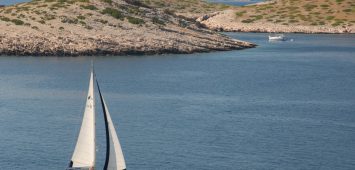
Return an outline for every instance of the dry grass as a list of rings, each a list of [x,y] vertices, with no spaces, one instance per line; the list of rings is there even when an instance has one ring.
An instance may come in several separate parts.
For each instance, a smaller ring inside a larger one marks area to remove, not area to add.
[[[236,22],[251,23],[259,23],[263,22],[276,23],[284,25],[308,25],[345,26],[352,26],[355,22],[355,1],[351,0],[283,0],[279,0],[271,4],[256,5],[243,7],[239,7],[235,8],[236,11],[235,16]]]
[[[94,27],[101,27],[107,25],[115,27],[129,23],[136,25],[141,25],[147,22],[154,24],[150,18],[146,18],[137,7],[131,5],[116,3],[114,5],[113,1],[107,0],[38,0],[34,0],[28,3],[22,3],[11,6],[0,8],[0,22],[4,22],[8,24],[13,24],[27,26],[36,30],[40,29],[47,30],[64,30],[63,28],[75,26],[78,27],[83,27],[87,29],[91,29]],[[114,9],[108,12],[109,7],[113,7]]]
[[[200,0],[141,0],[147,5],[156,8],[161,8],[169,10],[172,12],[181,14],[196,15],[200,15],[223,10],[230,8],[232,7],[224,4],[210,3]]]

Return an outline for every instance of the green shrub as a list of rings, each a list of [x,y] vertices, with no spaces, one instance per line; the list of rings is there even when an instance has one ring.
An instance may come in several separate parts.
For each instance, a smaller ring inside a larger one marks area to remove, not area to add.
[[[157,17],[153,17],[152,22],[155,24],[165,25],[164,21],[161,20]]]
[[[43,24],[47,23],[43,20],[38,21],[39,23]]]
[[[327,15],[326,20],[331,20],[335,18],[334,16],[328,16]]]
[[[11,21],[11,19],[7,17],[1,16],[0,17],[0,18],[2,21],[9,22]]]
[[[259,15],[255,16],[250,16],[254,18],[254,20],[259,20],[263,18],[263,16],[262,15]]]
[[[63,23],[75,24],[78,24],[79,22],[79,20],[77,18],[73,19],[65,17],[66,18],[64,18],[60,21]]]
[[[239,11],[241,12],[236,12],[236,16],[240,17],[244,15],[245,12],[246,14],[246,11]]]
[[[243,20],[240,22],[247,23],[252,23],[256,20],[250,19],[245,19],[247,20]]]
[[[117,19],[123,20],[124,18],[124,14],[123,16],[122,12],[118,11],[117,9],[109,8],[105,8],[102,12],[103,14],[107,14]]]
[[[343,22],[338,20],[337,22],[336,20],[336,22],[331,25],[333,26],[338,26],[342,24],[343,24]]]
[[[145,23],[143,19],[133,17],[129,16],[127,18],[130,23],[135,24],[141,24]]]
[[[317,5],[311,4],[307,4],[302,7],[304,7],[306,11],[310,11],[317,7]]]
[[[112,2],[112,0],[100,0],[103,2],[111,4]]]
[[[100,19],[96,19],[93,21],[99,22],[103,24],[107,24],[109,22],[106,20]]]
[[[93,27],[86,25],[85,28],[89,30],[92,30],[93,28]]]
[[[25,23],[21,20],[17,19],[12,19],[11,22],[12,22],[16,25],[22,25]]]
[[[85,6],[86,5],[81,5],[81,8],[86,9],[93,10],[97,10],[97,7],[93,5],[89,5]]]
[[[164,13],[170,15],[175,15],[175,11],[174,10],[166,9],[165,8]]]
[[[85,20],[86,19],[85,16],[80,15],[76,17],[81,20]]]

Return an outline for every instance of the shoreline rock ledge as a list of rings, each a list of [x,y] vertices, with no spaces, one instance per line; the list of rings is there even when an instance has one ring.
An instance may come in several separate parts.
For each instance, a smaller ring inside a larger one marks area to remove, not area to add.
[[[145,6],[138,3],[129,3],[133,1],[113,0],[109,3],[101,0],[81,1],[52,1],[38,0],[27,3],[24,3],[13,6],[5,7],[0,10],[0,55],[39,56],[68,56],[91,55],[117,55],[142,54],[185,53],[219,51],[250,48],[254,47],[257,45],[247,42],[236,40],[216,32],[201,28],[196,23],[163,11]]]

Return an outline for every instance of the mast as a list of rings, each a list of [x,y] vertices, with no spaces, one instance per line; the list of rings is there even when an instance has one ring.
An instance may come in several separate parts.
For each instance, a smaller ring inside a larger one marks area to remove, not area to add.
[[[103,97],[101,93],[99,85],[97,79],[96,81],[99,93],[103,111],[105,121],[106,137],[106,158],[104,168],[104,170],[125,170],[126,166],[123,154],[119,140],[115,129],[109,112],[107,106]]]
[[[85,109],[81,126],[75,149],[70,162],[68,170],[69,169],[94,169],[95,165],[95,109],[94,86],[94,75],[93,70],[92,68],[91,72],[88,92]]]

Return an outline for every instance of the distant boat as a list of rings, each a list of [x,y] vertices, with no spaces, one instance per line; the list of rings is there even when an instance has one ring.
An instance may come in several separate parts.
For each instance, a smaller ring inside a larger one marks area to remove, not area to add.
[[[95,78],[93,69],[92,69],[90,77],[88,95],[87,94],[86,104],[81,127],[75,148],[75,149],[68,167],[67,170],[95,170],[95,158],[96,160],[95,152],[96,148],[95,137],[95,110],[94,87],[94,80]],[[119,140],[117,135],[109,112],[103,96],[100,89],[98,81],[96,80],[97,85],[99,93],[105,121],[106,137],[106,158],[104,168],[104,170],[125,170],[126,166],[123,154]]]
[[[282,34],[269,34],[269,38],[268,36],[269,40],[270,41],[282,41],[286,40],[285,36]]]

